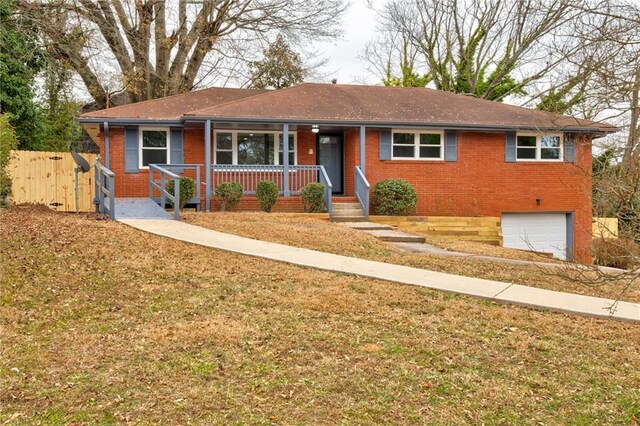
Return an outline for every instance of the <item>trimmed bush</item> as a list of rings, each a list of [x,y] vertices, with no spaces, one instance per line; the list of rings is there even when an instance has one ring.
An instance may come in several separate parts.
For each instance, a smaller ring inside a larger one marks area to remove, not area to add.
[[[415,212],[417,201],[417,194],[413,186],[405,180],[401,179],[385,179],[376,184],[373,191],[372,202],[376,213],[382,215],[407,215]]]
[[[193,178],[183,176],[179,178],[179,185],[180,193],[179,206],[181,210],[185,205],[193,198],[195,194],[195,190],[196,182]],[[169,194],[174,195],[174,188],[175,186],[173,178],[166,184],[166,189]]]
[[[322,212],[326,210],[326,207],[324,201],[324,194],[325,188],[323,184],[319,183],[309,183],[302,188],[300,195],[303,205],[304,211],[313,213],[318,212]]]
[[[623,269],[630,269],[635,267],[639,264],[640,248],[633,240],[624,238],[601,238],[592,240],[591,247],[594,264]]]
[[[279,191],[278,187],[274,182],[270,181],[260,181],[257,185],[256,190],[256,194],[261,210],[266,212],[270,212],[276,203],[279,195]]]
[[[238,182],[224,182],[215,187],[215,195],[219,202],[222,211],[230,210],[236,207],[240,201],[242,196],[242,185]]]

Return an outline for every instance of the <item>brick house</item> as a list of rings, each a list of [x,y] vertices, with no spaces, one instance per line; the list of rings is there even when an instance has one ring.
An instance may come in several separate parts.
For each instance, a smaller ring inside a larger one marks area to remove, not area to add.
[[[592,219],[591,200],[591,140],[618,129],[609,125],[430,89],[307,83],[275,91],[214,88],[82,114],[78,120],[99,145],[103,164],[115,174],[115,197],[150,197],[149,170],[171,170],[199,178],[198,187],[202,189],[197,200],[207,212],[217,207],[212,197],[215,186],[224,181],[240,181],[246,194],[239,208],[256,209],[255,186],[260,179],[276,181],[282,193],[275,210],[298,211],[302,209],[297,193],[306,183],[320,181],[326,185],[328,206],[342,199],[358,202],[365,214],[369,213],[369,189],[384,178],[403,178],[410,182],[418,192],[418,216],[500,216],[505,247],[534,248],[553,252],[557,257],[588,261]]]

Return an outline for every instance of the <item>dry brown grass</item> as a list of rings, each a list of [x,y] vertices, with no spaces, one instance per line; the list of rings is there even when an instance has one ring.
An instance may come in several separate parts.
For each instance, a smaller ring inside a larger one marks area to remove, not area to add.
[[[560,263],[561,261],[545,254],[522,250],[512,249],[480,242],[459,240],[424,234],[428,243],[450,251],[454,251],[476,255],[494,257],[517,260],[521,260],[552,263]]]
[[[640,327],[633,324],[541,312],[380,281],[306,269],[209,249],[149,235],[93,215],[64,214],[24,207],[0,212],[2,271],[0,278],[0,424],[391,424],[634,424],[640,417]],[[375,242],[356,251],[377,251]]]
[[[363,232],[350,229],[342,225],[331,223],[327,219],[311,217],[303,215],[252,213],[189,213],[184,215],[184,220],[190,223],[212,229],[253,238],[333,253],[398,264],[467,276],[477,277],[555,290],[623,300],[640,301],[640,286],[634,285],[625,290],[626,283],[613,281],[604,286],[589,286],[584,283],[566,279],[570,272],[564,269],[546,268],[503,263],[477,259],[423,254],[408,253]],[[541,256],[533,255],[539,260]]]

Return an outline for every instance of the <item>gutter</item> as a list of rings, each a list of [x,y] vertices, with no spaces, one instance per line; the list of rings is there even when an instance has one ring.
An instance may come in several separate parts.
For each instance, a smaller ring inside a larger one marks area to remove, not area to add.
[[[598,133],[606,134],[616,132],[621,129],[613,127],[606,127],[600,128],[576,126],[554,127],[544,127],[501,125],[481,125],[453,123],[427,123],[405,122],[381,121],[343,120],[312,120],[281,118],[225,118],[183,115],[183,121],[201,122],[208,121],[222,123],[252,123],[275,124],[315,125],[336,126],[343,126],[347,125],[355,127],[364,126],[380,128],[402,128],[406,129],[419,128],[436,128],[440,129],[444,128],[454,130],[468,130],[491,131],[501,132],[514,130],[533,131],[556,131],[561,130],[571,132]]]
[[[516,131],[560,131],[594,134],[595,137],[601,137],[609,133],[618,132],[620,128],[610,127],[603,127],[599,128],[578,126],[552,127],[519,126],[507,125],[483,125],[452,123],[426,123],[383,121],[341,120],[311,120],[288,118],[225,118],[184,115],[179,119],[149,119],[77,117],[76,121],[82,124],[103,124],[107,122],[114,125],[159,125],[183,127],[186,122],[203,122],[210,121],[214,123],[242,123],[307,125],[340,126],[388,128],[421,129],[427,128],[438,129],[444,128],[454,130],[493,132]]]

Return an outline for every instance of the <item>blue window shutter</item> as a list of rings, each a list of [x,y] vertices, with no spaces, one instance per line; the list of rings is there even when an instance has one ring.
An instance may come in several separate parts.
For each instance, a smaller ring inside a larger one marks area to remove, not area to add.
[[[172,128],[170,131],[170,164],[184,164],[184,150],[183,133],[183,129],[179,128]],[[184,169],[173,169],[171,170],[177,173],[182,173]]]
[[[569,162],[575,162],[576,160],[575,134],[567,133],[564,136],[564,161]]]
[[[138,173],[139,169],[139,135],[137,127],[125,127],[125,173]]]
[[[505,162],[516,162],[516,132],[506,132],[505,145]]]
[[[457,148],[457,132],[452,130],[446,130],[444,136],[445,140],[444,149],[445,149],[444,156],[445,161],[452,162],[457,161],[457,155],[458,157]]]
[[[379,140],[379,156],[380,160],[390,160],[392,156],[392,152],[391,139],[392,138],[391,129],[380,129]]]

